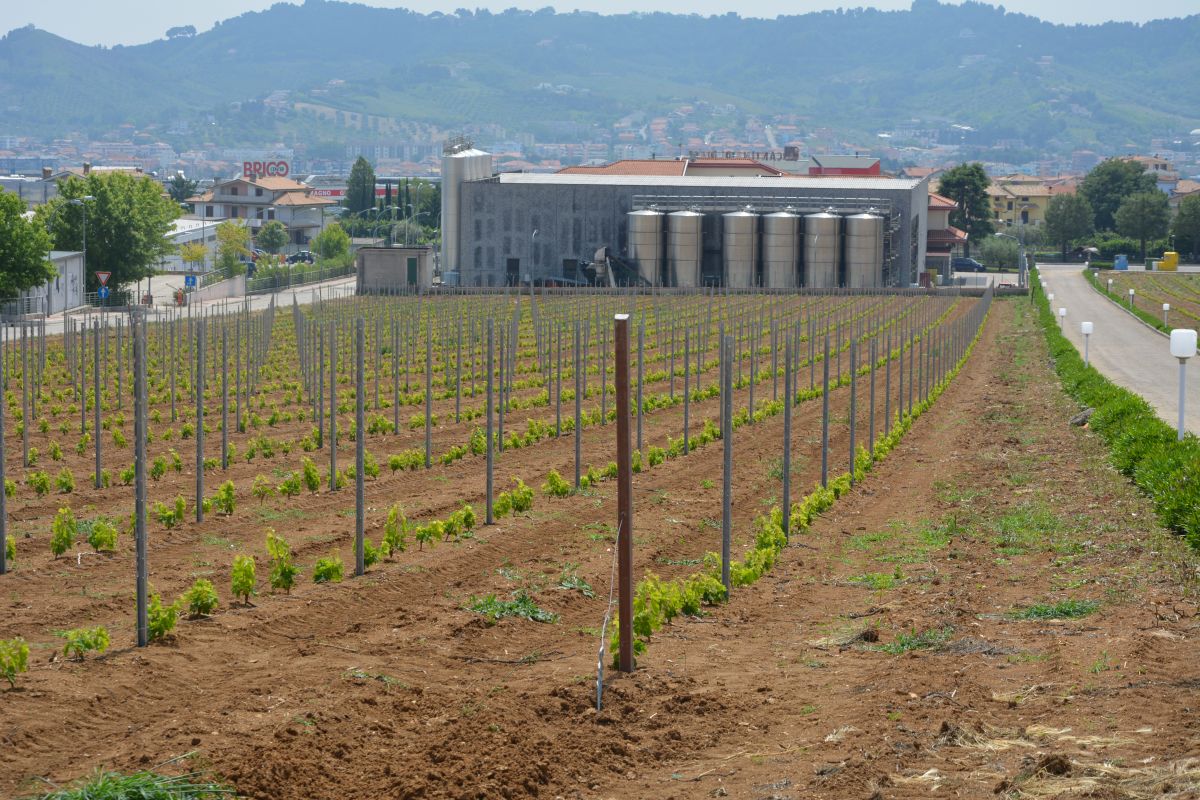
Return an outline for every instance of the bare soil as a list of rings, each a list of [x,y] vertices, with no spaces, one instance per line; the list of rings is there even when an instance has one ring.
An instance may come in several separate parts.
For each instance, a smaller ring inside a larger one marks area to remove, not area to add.
[[[147,768],[188,753],[178,766],[209,770],[251,798],[504,797],[863,797],[993,796],[1196,797],[1197,721],[1195,561],[1155,526],[1149,507],[1106,463],[1098,439],[1065,423],[1076,410],[1059,390],[1025,303],[996,303],[979,345],[961,374],[888,459],[789,547],[772,572],[702,618],[677,620],[655,636],[632,676],[607,675],[603,710],[595,710],[597,648],[612,574],[615,485],[557,501],[538,494],[532,513],[478,529],[475,538],[403,554],[339,585],[302,584],[290,595],[260,594],[249,608],[226,602],[212,618],[182,622],[169,642],[143,649],[129,648],[133,555],[35,561],[0,579],[1,636],[24,635],[35,644],[30,672],[0,696],[0,795],[19,796],[86,774],[96,767]],[[173,598],[198,574],[211,577],[225,600],[233,554],[260,553],[267,524],[293,541],[302,568],[334,548],[349,562],[354,493],[323,493],[262,506],[243,494],[237,514],[154,537],[150,555],[155,587]],[[720,443],[636,476],[635,574],[685,575],[720,541]],[[377,539],[387,505],[402,500],[413,517],[442,516],[468,499],[482,516],[483,479],[478,460],[424,472],[385,475],[371,490],[370,538]],[[735,437],[735,549],[751,544],[751,519],[779,501],[780,419],[741,428]],[[539,480],[552,466],[567,476],[574,467],[570,436],[504,454],[497,475]],[[474,597],[522,589],[561,618],[551,625],[510,618],[493,624],[463,607]],[[819,477],[819,400],[796,408],[794,452],[797,497]],[[45,631],[104,622],[113,631],[114,650],[81,662],[64,661]],[[1068,600],[1095,602],[1095,610],[1074,619],[1021,619],[1024,608]],[[848,455],[848,390],[832,395],[833,452]],[[587,459],[600,466],[611,457],[612,428],[592,428],[584,434]],[[678,435],[679,417],[673,413],[647,417],[647,441]],[[571,572],[588,581],[596,597],[557,586]],[[715,414],[715,403],[694,410],[694,422]],[[244,484],[259,469],[238,466]]]

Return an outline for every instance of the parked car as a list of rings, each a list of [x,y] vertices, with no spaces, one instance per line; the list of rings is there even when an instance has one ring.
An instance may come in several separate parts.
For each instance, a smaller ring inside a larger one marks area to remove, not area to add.
[[[954,272],[982,272],[986,271],[986,267],[978,261],[972,258],[963,257],[953,258],[952,267]]]
[[[306,263],[311,264],[315,263],[315,257],[311,251],[303,250],[305,251],[300,251],[288,257],[286,262],[289,264]]]

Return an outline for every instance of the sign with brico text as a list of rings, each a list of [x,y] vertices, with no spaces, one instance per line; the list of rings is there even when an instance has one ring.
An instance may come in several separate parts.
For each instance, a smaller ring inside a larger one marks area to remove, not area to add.
[[[290,164],[286,161],[279,160],[275,161],[243,161],[243,177],[247,178],[254,177],[287,177],[290,173]]]

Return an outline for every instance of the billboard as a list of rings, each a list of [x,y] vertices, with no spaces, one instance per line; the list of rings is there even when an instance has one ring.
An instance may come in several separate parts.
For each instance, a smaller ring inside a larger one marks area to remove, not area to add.
[[[258,177],[287,177],[291,171],[289,162],[282,160],[274,161],[243,161],[243,178]]]

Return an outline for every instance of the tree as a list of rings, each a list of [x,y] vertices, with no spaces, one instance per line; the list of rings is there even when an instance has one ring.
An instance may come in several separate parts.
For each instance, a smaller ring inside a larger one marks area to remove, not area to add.
[[[1108,159],[1092,169],[1080,184],[1079,191],[1088,201],[1094,212],[1094,225],[1097,230],[1116,230],[1116,214],[1124,199],[1139,192],[1151,192],[1157,188],[1153,175],[1146,173],[1141,163],[1119,159]]]
[[[1018,268],[1020,249],[1018,242],[1011,238],[999,236],[990,236],[982,241],[979,248],[980,259],[986,267],[995,269]]]
[[[207,257],[207,248],[202,242],[190,242],[181,246],[180,252],[181,260],[193,271],[199,271],[196,266],[198,263],[202,267]]]
[[[240,274],[243,270],[242,259],[249,256],[250,233],[248,229],[238,222],[227,220],[216,226],[217,248],[216,265],[218,270],[228,277]]]
[[[188,179],[182,172],[175,174],[165,185],[171,199],[180,204],[184,204],[187,199],[196,195],[199,184],[198,180]]]
[[[1193,194],[1182,199],[1172,226],[1172,232],[1175,237],[1175,248],[1191,254],[1194,261],[1200,249],[1200,194]]]
[[[1128,196],[1117,210],[1116,217],[1117,231],[1123,235],[1140,241],[1140,250],[1142,259],[1146,258],[1146,240],[1165,236],[1168,230],[1170,221],[1170,213],[1167,195],[1160,191],[1155,190],[1148,192],[1141,192]]]
[[[167,237],[180,213],[178,204],[164,196],[161,184],[149,176],[138,176],[123,172],[92,173],[84,178],[72,177],[60,183],[58,197],[37,209],[37,217],[49,229],[57,249],[83,250],[85,213],[87,242],[85,273],[89,292],[98,288],[95,271],[110,271],[109,287],[115,287],[155,275],[158,263],[177,248]],[[83,200],[78,204],[70,203],[74,199]]]
[[[956,201],[958,207],[950,213],[950,224],[969,233],[966,255],[970,254],[970,241],[983,241],[995,231],[987,191],[990,181],[981,163],[960,165],[944,172],[940,178],[938,193]]]
[[[57,273],[47,257],[51,246],[51,237],[37,220],[27,220],[22,216],[26,209],[25,202],[15,194],[0,189],[0,297],[5,298],[13,297],[22,291],[45,283]]]
[[[350,255],[350,236],[337,222],[329,225],[313,239],[311,245],[318,258],[324,261],[345,261]]]
[[[374,170],[368,161],[360,155],[353,164],[347,184],[345,199],[345,205],[349,213],[353,214],[375,207],[375,188],[376,178]]]
[[[258,246],[270,253],[275,254],[280,252],[289,240],[288,232],[285,226],[277,220],[272,220],[261,227],[256,238]]]
[[[1046,220],[1047,236],[1051,241],[1060,245],[1063,260],[1067,260],[1067,252],[1072,242],[1087,236],[1093,231],[1094,215],[1091,205],[1081,193],[1057,195],[1051,198],[1045,213]]]

